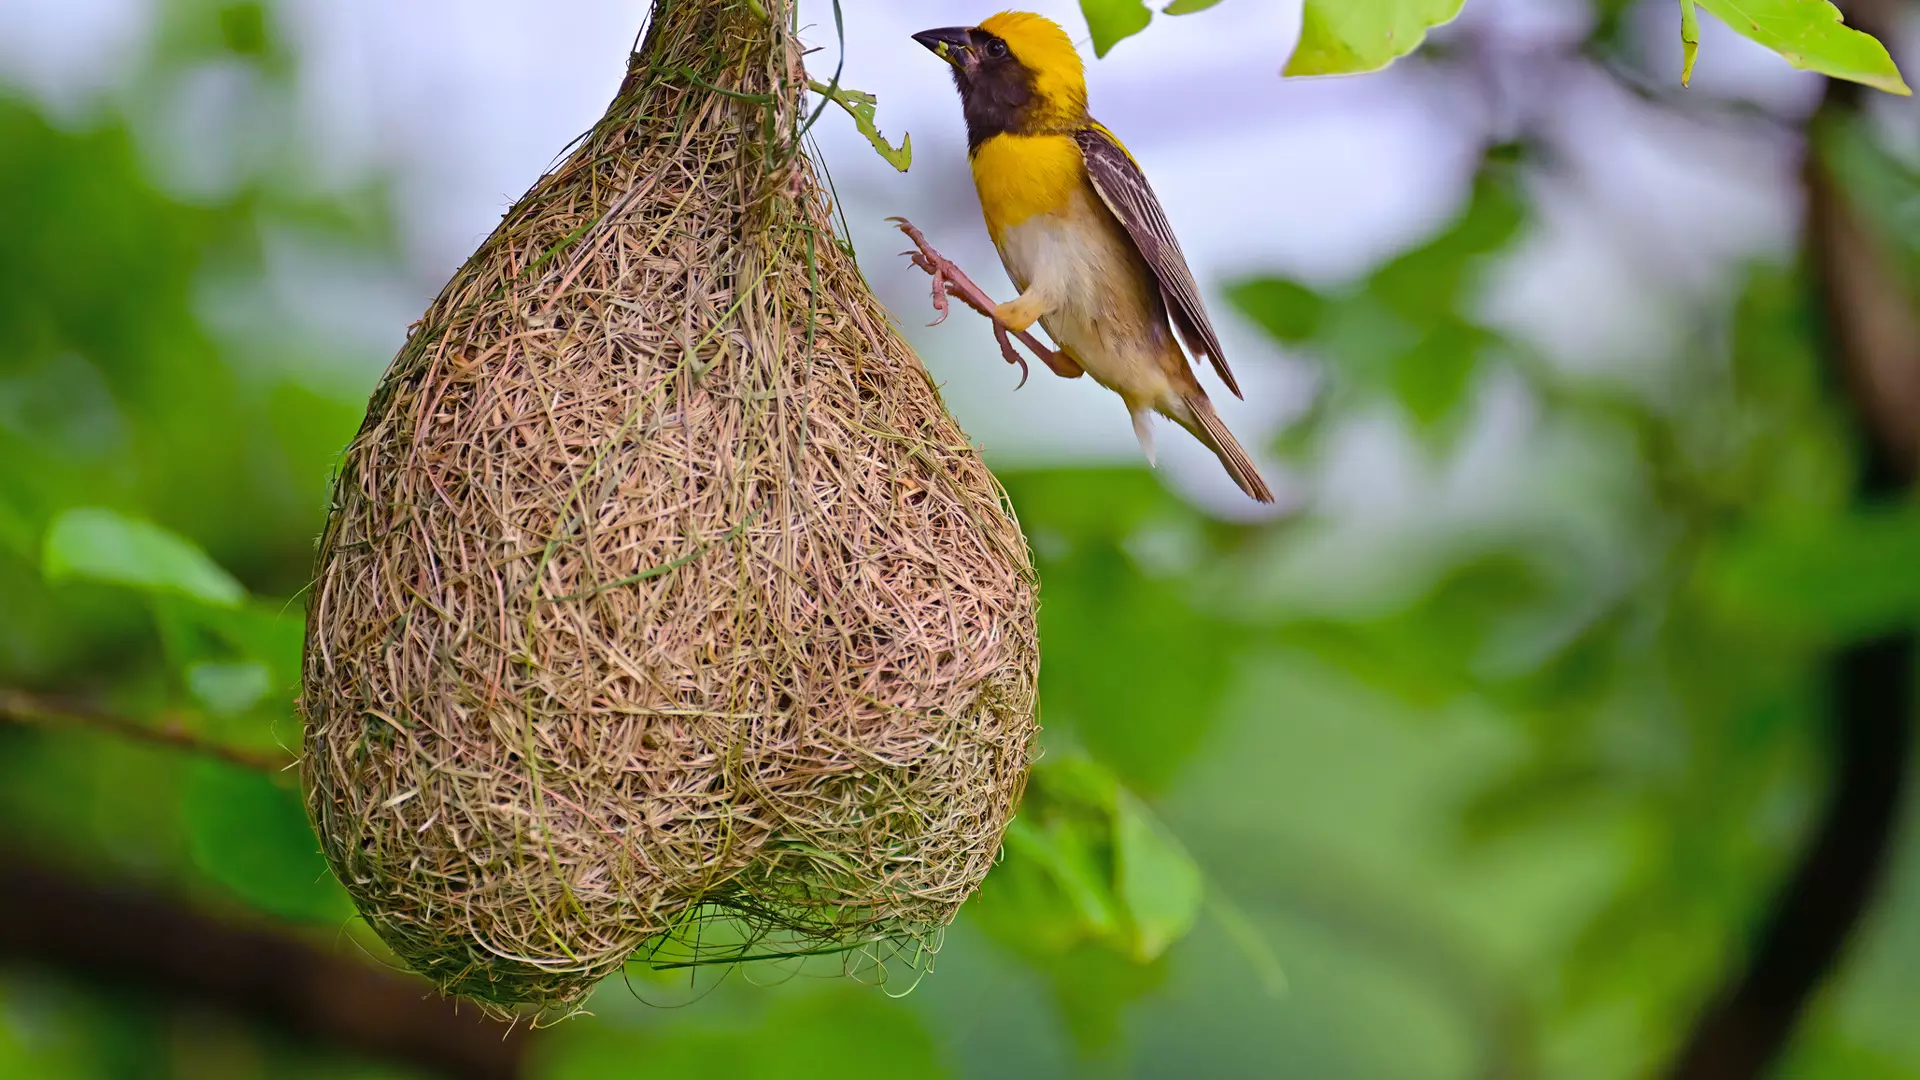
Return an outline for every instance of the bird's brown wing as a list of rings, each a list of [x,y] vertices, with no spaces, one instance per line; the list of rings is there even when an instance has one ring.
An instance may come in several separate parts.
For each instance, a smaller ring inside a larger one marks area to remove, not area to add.
[[[1237,397],[1243,397],[1227,364],[1216,333],[1203,306],[1198,287],[1160,203],[1140,167],[1112,133],[1097,123],[1075,132],[1091,182],[1105,204],[1121,222],[1156,277],[1179,334],[1191,352],[1206,356],[1227,388]]]

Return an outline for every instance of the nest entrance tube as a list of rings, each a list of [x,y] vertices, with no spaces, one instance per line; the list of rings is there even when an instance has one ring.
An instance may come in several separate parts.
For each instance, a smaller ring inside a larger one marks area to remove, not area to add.
[[[305,658],[303,783],[325,854],[368,922],[402,959],[440,987],[493,1008],[569,1008],[634,955],[699,962],[843,951],[874,973],[925,953],[987,872],[1023,788],[1036,734],[1035,580],[1025,542],[998,487],[832,231],[828,204],[798,143],[805,81],[789,0],[657,0],[646,39],[607,115],[517,204],[435,300],[385,374],[341,463],[318,559]]]

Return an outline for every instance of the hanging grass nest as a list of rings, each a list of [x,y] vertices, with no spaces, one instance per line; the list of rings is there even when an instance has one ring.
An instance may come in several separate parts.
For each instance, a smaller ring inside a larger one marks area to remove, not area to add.
[[[661,0],[609,113],[510,212],[429,309],[386,374],[340,467],[312,597],[303,694],[307,804],[333,870],[394,952],[443,989],[498,1007],[568,1008],[632,956],[696,962],[841,951],[875,974],[930,947],[986,873],[1024,785],[1036,731],[1035,581],[1026,545],[1003,495],[832,230],[828,205],[800,143],[805,83],[789,0]]]

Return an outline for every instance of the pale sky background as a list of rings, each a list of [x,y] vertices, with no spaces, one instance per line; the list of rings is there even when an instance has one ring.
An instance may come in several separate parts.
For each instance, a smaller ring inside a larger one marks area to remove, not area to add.
[[[1300,0],[1229,0],[1195,16],[1159,17],[1148,30],[1095,61],[1075,2],[1051,0],[1029,6],[1058,19],[1084,44],[1094,112],[1128,142],[1154,182],[1201,282],[1248,400],[1207,385],[1286,501],[1310,498],[1339,517],[1431,531],[1447,522],[1527,510],[1555,452],[1517,387],[1488,384],[1459,457],[1435,470],[1390,415],[1359,419],[1333,439],[1315,476],[1292,477],[1257,448],[1307,405],[1319,374],[1316,357],[1284,355],[1226,305],[1219,292],[1236,278],[1270,269],[1331,285],[1363,271],[1445,222],[1460,206],[1482,144],[1507,132],[1482,91],[1420,64],[1344,79],[1284,80],[1278,75],[1298,30]],[[315,373],[366,387],[430,297],[563,147],[605,109],[647,6],[644,0],[298,0],[278,5],[304,65],[291,121],[312,151],[316,185],[349,185],[382,171],[395,181],[408,265],[399,279],[290,238],[276,245],[270,303],[380,359],[365,371]],[[1574,0],[1470,0],[1460,27],[1499,47],[1501,83],[1513,100],[1549,102],[1568,174],[1538,184],[1539,226],[1499,274],[1486,309],[1570,366],[1631,379],[1658,377],[1702,299],[1717,295],[1740,260],[1788,251],[1797,215],[1790,178],[1798,148],[1775,130],[1684,121],[1623,93],[1596,70],[1560,67],[1550,87],[1530,73],[1527,56],[1583,33],[1586,8]],[[1087,380],[1056,380],[1041,367],[1018,394],[983,321],[964,311],[928,330],[927,279],[895,256],[903,244],[883,218],[904,213],[999,298],[1013,295],[982,229],[966,169],[960,111],[943,66],[909,39],[918,28],[977,22],[997,6],[959,0],[846,0],[846,85],[878,93],[883,131],[914,136],[914,169],[902,176],[876,157],[837,110],[815,130],[848,212],[863,267],[945,389],[950,407],[996,463],[1140,460],[1119,401]],[[24,85],[78,124],[139,49],[151,20],[147,0],[8,0],[0,5],[0,80]],[[177,191],[215,191],[246,163],[247,124],[280,122],[249,107],[250,85],[239,67],[192,72],[152,102],[155,168]],[[1818,82],[1706,19],[1692,96],[1743,98],[1790,117],[1811,106]],[[1259,516],[1201,447],[1162,426],[1160,469],[1174,486],[1218,514]],[[1641,11],[1653,81],[1678,85],[1677,23],[1668,3]],[[831,3],[803,0],[816,75],[829,74],[836,57]],[[256,306],[245,294],[226,305],[242,323]]]

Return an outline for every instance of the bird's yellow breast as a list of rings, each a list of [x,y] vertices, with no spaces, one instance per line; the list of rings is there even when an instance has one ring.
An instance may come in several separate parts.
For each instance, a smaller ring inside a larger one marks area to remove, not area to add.
[[[972,152],[972,170],[989,233],[998,245],[1005,230],[1036,215],[1063,210],[1087,182],[1083,154],[1072,136],[1064,134],[1020,134],[1004,133],[987,138]]]

